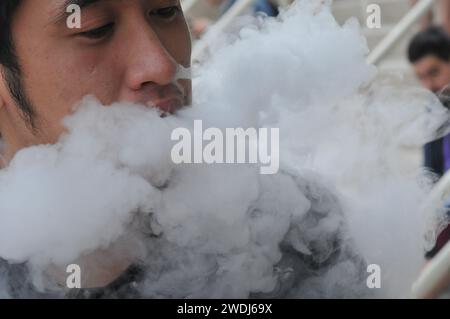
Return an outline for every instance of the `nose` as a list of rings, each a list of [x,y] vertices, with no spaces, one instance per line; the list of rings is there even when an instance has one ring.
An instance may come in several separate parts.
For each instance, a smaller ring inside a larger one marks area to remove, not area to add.
[[[147,84],[151,84],[159,86],[166,86],[174,81],[177,73],[177,63],[170,53],[166,49],[156,33],[148,23],[136,23],[133,31],[128,33],[130,35],[125,43],[122,44],[126,49],[128,53],[125,60],[126,68],[124,82],[124,86],[122,94],[122,100],[133,100],[132,95],[144,88]]]

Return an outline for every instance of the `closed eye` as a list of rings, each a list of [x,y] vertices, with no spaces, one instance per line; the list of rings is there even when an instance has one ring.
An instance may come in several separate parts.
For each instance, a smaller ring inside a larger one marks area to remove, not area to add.
[[[181,8],[178,6],[171,6],[169,7],[162,8],[160,9],[154,10],[150,13],[151,15],[156,16],[164,20],[170,20],[176,16],[181,12]]]
[[[100,39],[107,36],[111,32],[112,32],[114,25],[114,23],[110,23],[103,26],[87,31],[77,34],[80,36],[91,39]]]

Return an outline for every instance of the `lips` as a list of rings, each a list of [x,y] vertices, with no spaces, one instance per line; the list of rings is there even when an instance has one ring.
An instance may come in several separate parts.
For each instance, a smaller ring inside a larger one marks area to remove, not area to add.
[[[164,86],[148,85],[144,87],[141,91],[141,95],[140,100],[146,101],[143,103],[149,107],[153,107],[157,108],[161,111],[163,115],[173,114],[182,108],[186,104],[185,97],[182,87],[172,83],[168,85]]]
[[[146,104],[151,107],[155,107],[159,109],[164,113],[162,114],[172,114],[181,109],[184,105],[184,99],[180,96],[176,95],[161,99],[157,101],[152,101]]]

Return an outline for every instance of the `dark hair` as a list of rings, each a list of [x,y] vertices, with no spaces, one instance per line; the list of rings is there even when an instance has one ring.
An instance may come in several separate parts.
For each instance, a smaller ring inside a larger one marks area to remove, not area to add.
[[[25,93],[22,81],[20,65],[17,57],[15,51],[11,29],[12,18],[21,1],[22,0],[0,0],[0,63],[3,67],[3,71],[2,74],[7,84],[12,96],[18,105],[23,116],[27,124],[34,130],[35,129],[34,120],[34,111],[31,103]]]
[[[414,36],[409,45],[408,52],[408,58],[411,63],[415,63],[419,60],[429,55],[433,55],[438,58],[445,61],[450,61],[450,36],[445,30],[440,27],[433,26],[425,30],[420,32]]]

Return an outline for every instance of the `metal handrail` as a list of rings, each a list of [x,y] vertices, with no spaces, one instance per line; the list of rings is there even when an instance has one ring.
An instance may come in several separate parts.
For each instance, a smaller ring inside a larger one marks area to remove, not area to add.
[[[449,278],[450,274],[450,241],[440,250],[439,254],[435,256],[422,272],[415,282],[412,288],[413,296],[417,298],[435,298],[439,294],[443,282]],[[441,179],[434,186],[425,201],[421,205],[420,209],[425,217],[427,214],[437,214],[441,212],[447,201],[450,196],[450,171],[447,171]]]
[[[373,64],[378,64],[381,60],[398,41],[418,20],[428,12],[436,0],[419,0],[399,22],[380,42],[369,54],[367,58],[368,63]],[[219,19],[217,23],[212,26],[209,32],[217,32],[219,33],[229,26],[235,18],[247,10],[251,4],[253,0],[239,0]],[[208,41],[199,41],[194,48],[192,56],[194,60],[198,59],[208,47]],[[184,10],[189,13],[198,0],[185,0]],[[291,2],[290,0],[287,0],[286,3]]]
[[[400,21],[380,42],[372,51],[369,55],[367,59],[370,64],[377,64],[388,52],[409,29],[424,15],[429,11],[435,0],[421,0],[413,7],[409,11]]]
[[[450,243],[447,243],[440,251],[430,262],[423,271],[412,287],[412,291],[415,298],[437,298],[444,290],[448,289],[450,282],[448,281],[450,277]]]
[[[254,0],[238,0],[233,5],[210,29],[208,32],[209,34],[216,33],[221,33],[233,22],[235,18],[243,14],[252,4]],[[193,49],[192,60],[195,61],[201,57],[203,53],[209,46],[208,40],[208,36],[206,35],[203,40],[197,42]],[[184,10],[185,14],[189,14],[192,9],[199,0],[185,0]],[[291,4],[295,0],[273,0],[279,7],[285,7]]]

